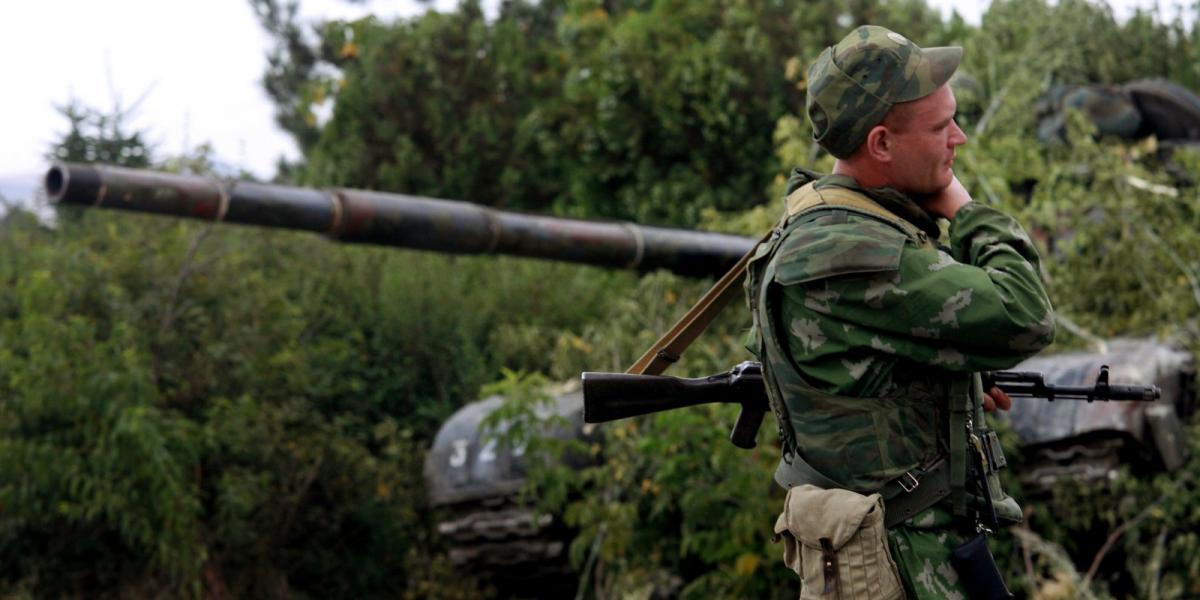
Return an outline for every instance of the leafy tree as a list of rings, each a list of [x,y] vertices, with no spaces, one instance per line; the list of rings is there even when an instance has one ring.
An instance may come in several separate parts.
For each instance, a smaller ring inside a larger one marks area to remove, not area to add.
[[[266,29],[278,40],[265,85],[279,107],[280,119],[305,151],[305,167],[294,175],[302,182],[317,185],[341,185],[470,200],[493,205],[540,208],[546,201],[524,189],[519,195],[503,189],[502,182],[524,166],[511,150],[520,120],[558,85],[561,58],[548,51],[560,2],[505,2],[495,23],[486,22],[478,2],[464,2],[451,14],[428,13],[416,19],[386,24],[369,17],[353,23],[331,22],[315,26],[316,41],[309,41],[296,23],[294,5],[288,9],[271,0],[254,1]],[[316,115],[330,101],[333,105],[329,123],[319,123]]]
[[[264,88],[276,104],[276,122],[285,131],[292,135],[303,152],[308,149],[316,142],[317,132],[315,120],[309,109],[309,104],[312,100],[308,83],[319,63],[320,57],[312,46],[311,35],[297,20],[299,4],[296,0],[248,0],[265,31],[275,39],[275,45],[268,54],[268,69],[263,80]]]
[[[136,111],[137,103],[131,109],[122,109],[119,104],[109,113],[86,105],[75,98],[55,108],[68,121],[69,127],[62,139],[53,145],[47,157],[54,160],[85,162],[97,162],[137,168],[150,166],[152,148],[145,139],[144,131],[130,131],[129,119]]]
[[[541,171],[533,171],[535,180],[562,181],[562,188],[554,192],[555,205],[560,212],[629,218],[644,222],[694,225],[702,208],[730,210],[760,203],[762,190],[779,166],[770,161],[771,125],[797,97],[796,90],[780,76],[798,41],[793,35],[772,35],[796,8],[792,3],[740,3],[659,1],[634,10],[609,9],[597,2],[573,2],[561,21],[560,34],[571,67],[565,74],[560,97],[538,109],[527,122],[523,133],[535,143],[531,150],[541,157]]]

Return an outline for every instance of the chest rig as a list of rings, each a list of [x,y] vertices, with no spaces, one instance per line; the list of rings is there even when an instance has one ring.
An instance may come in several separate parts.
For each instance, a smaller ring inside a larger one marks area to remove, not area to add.
[[[785,489],[808,483],[826,489],[841,488],[867,494],[879,492],[886,502],[886,526],[891,527],[948,497],[956,515],[965,518],[982,503],[983,494],[968,494],[970,452],[980,452],[994,505],[1001,519],[1012,522],[1021,520],[1020,507],[1002,491],[996,471],[1006,464],[996,433],[986,429],[982,411],[982,386],[979,374],[955,373],[929,368],[929,385],[919,397],[905,397],[904,393],[873,397],[849,397],[825,392],[807,382],[787,346],[787,330],[781,322],[782,286],[793,282],[780,276],[778,252],[792,230],[865,218],[884,223],[905,236],[905,247],[936,248],[933,242],[921,228],[893,214],[866,195],[847,188],[810,182],[787,196],[785,213],[772,236],[757,247],[747,270],[746,286],[754,319],[753,345],[761,360],[768,397],[780,430],[782,458],[774,478]],[[844,264],[826,276],[869,273],[872,267],[869,261],[862,265]],[[819,274],[808,274],[808,282],[819,280]]]

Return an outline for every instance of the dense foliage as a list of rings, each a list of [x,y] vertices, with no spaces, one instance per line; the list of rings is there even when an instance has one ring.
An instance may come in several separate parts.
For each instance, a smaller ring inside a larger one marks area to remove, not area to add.
[[[536,370],[558,330],[581,330],[605,291],[633,289],[631,276],[550,264],[503,261],[504,283],[493,277],[495,261],[407,255],[383,250],[340,247],[308,236],[270,235],[125,215],[86,214],[48,231],[20,212],[5,221],[1,339],[2,347],[0,466],[6,475],[0,486],[1,579],[52,597],[101,590],[136,595],[224,590],[237,597],[401,595],[415,584],[404,573],[436,569],[420,472],[425,448],[438,424],[506,365]],[[485,294],[474,293],[484,281],[494,284]]]
[[[63,210],[50,225],[11,209],[0,224],[0,595],[18,597],[361,597],[472,598],[491,594],[488,583],[451,571],[423,490],[421,465],[437,425],[486,386],[514,397],[502,416],[534,425],[539,381],[574,379],[581,370],[621,370],[678,317],[707,285],[661,272],[643,276],[526,260],[456,257],[337,245],[305,235]],[[1107,9],[1075,0],[996,2],[978,28],[940,17],[918,1],[510,0],[489,20],[477,3],[390,23],[371,18],[306,27],[286,3],[250,0],[275,45],[265,83],[283,128],[298,140],[304,159],[281,167],[280,178],[307,185],[340,185],[469,200],[505,207],[758,234],[773,221],[785,169],[797,164],[827,169],[832,161],[812,147],[802,106],[805,68],[821,48],[861,22],[888,25],[926,44],[962,43],[971,85],[959,88],[960,120],[970,139],[955,169],[976,198],[1017,214],[1042,243],[1047,279],[1063,324],[1059,346],[1084,346],[1103,336],[1156,334],[1199,351],[1200,243],[1197,189],[1177,174],[1200,177],[1200,151],[1096,138],[1085,119],[1073,118],[1064,144],[1039,145],[1033,107],[1050,84],[1166,77],[1196,90],[1200,85],[1200,31],[1165,15],[1143,14],[1118,24]],[[607,426],[603,444],[581,449],[599,459],[588,469],[536,468],[528,498],[579,530],[571,551],[590,597],[792,597],[797,585],[767,537],[783,495],[770,480],[778,454],[769,418],[754,452],[739,451],[726,441],[736,408],[704,407]],[[1030,525],[997,541],[997,554],[1015,591],[1031,598],[1200,596],[1200,481],[1200,432],[1193,426],[1185,475],[1119,473],[1102,486],[1060,486],[1049,499],[1026,499]],[[63,109],[71,128],[52,155],[207,173],[207,153],[160,158],[114,116],[73,104]],[[672,371],[686,376],[714,372],[745,358],[743,311],[730,310]],[[1084,543],[1120,531],[1097,573],[1086,574],[1098,550]]]

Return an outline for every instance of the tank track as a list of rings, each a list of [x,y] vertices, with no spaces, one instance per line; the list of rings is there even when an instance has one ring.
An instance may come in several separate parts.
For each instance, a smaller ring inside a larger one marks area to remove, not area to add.
[[[456,571],[472,573],[496,587],[503,593],[520,597],[526,594],[542,597],[551,589],[573,595],[578,577],[570,563],[567,550],[572,536],[570,530],[554,517],[518,503],[513,496],[501,498],[491,498],[449,506],[445,512],[450,517],[438,523],[438,531],[449,547],[449,557]]]

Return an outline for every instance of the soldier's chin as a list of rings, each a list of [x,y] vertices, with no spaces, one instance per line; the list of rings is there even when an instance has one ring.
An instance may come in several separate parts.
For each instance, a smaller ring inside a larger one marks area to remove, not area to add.
[[[929,199],[943,191],[949,186],[952,179],[948,179],[944,183],[940,180],[931,183],[919,185],[907,190],[900,190],[905,192],[921,203]]]
[[[948,166],[944,171],[940,172],[933,182],[929,183],[930,191],[925,192],[930,195],[939,193],[948,188],[954,182],[954,173]]]

